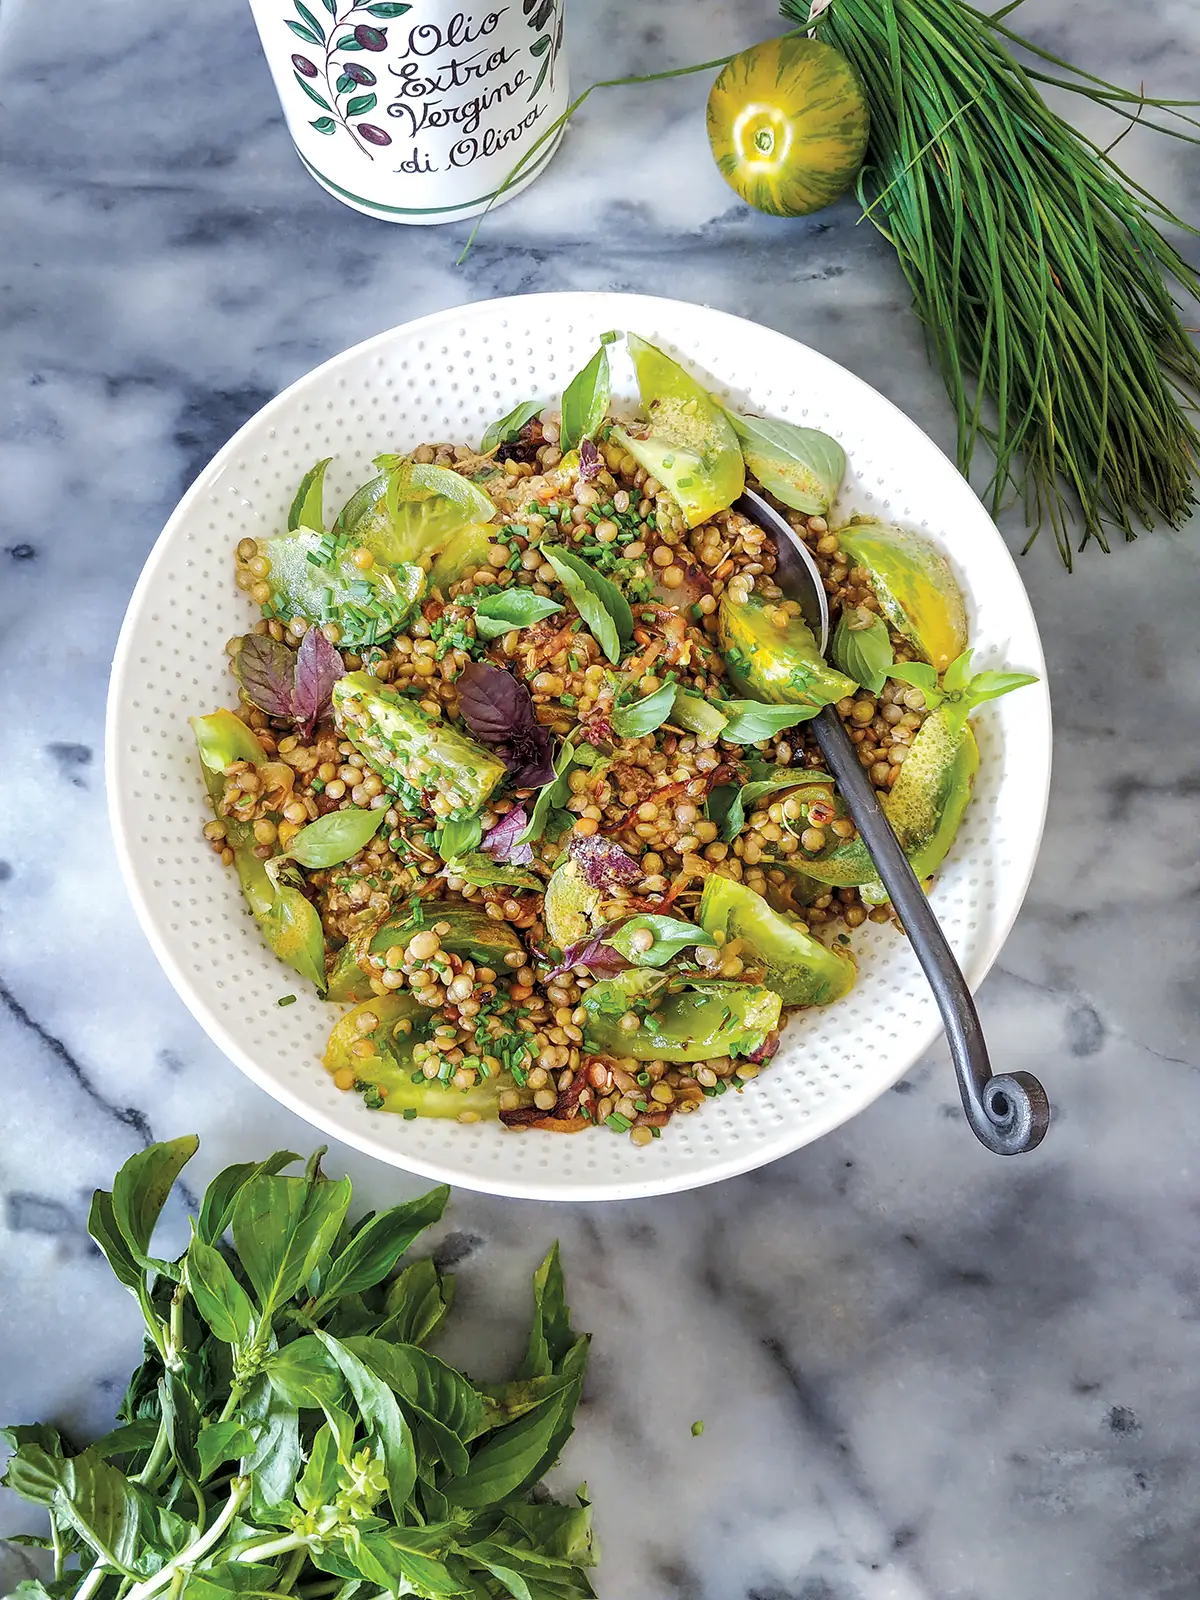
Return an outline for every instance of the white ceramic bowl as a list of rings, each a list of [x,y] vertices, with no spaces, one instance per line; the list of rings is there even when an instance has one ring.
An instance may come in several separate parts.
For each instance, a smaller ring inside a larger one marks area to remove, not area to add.
[[[214,1042],[254,1081],[321,1130],[386,1161],[421,1174],[497,1194],[561,1200],[623,1199],[686,1189],[758,1167],[838,1127],[897,1081],[938,1035],[937,1011],[911,950],[893,930],[868,924],[854,935],[860,979],[848,999],[794,1020],[772,1068],[744,1092],[711,1099],[644,1149],[604,1130],[564,1137],[369,1112],[356,1095],[338,1092],[319,1061],[336,1010],[308,994],[281,1010],[277,998],[304,986],[268,952],[244,908],[235,876],[219,866],[202,839],[202,787],[188,716],[237,702],[222,646],[253,619],[232,581],[232,549],[240,537],[264,535],[281,525],[298,480],[316,458],[332,455],[327,503],[334,506],[370,473],[373,455],[430,440],[477,441],[486,424],[528,397],[556,398],[608,328],[632,329],[662,346],[741,407],[817,426],[841,439],[850,467],[836,514],[867,513],[918,526],[942,544],[966,591],[977,668],[1008,666],[1042,675],[1042,683],[985,706],[976,717],[983,762],[973,802],[932,898],[972,986],[983,980],[1012,925],[1028,884],[1042,832],[1050,769],[1051,729],[1042,652],[1031,608],[1011,557],[977,497],[935,445],[887,400],[827,358],[777,333],[708,308],[658,298],[604,293],[561,293],[510,298],[446,311],[394,328],[326,362],[269,403],[230,440],[185,494],[155,545],[134,591],[116,650],[108,701],[106,767],[111,820],[122,870],[145,933],[181,998]],[[637,394],[627,356],[617,355],[613,388],[627,398]]]

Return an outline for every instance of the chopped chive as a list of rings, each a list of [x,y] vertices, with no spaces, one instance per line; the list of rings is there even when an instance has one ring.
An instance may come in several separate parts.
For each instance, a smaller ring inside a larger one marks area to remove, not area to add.
[[[276,1003],[278,1007],[287,1007],[296,1002],[297,998],[296,994],[286,994],[278,999]]]
[[[605,1120],[605,1125],[615,1131],[623,1132],[629,1130],[633,1123],[618,1112],[612,1112]]]
[[[641,1087],[648,1087],[651,1082],[650,1075],[646,1070],[637,1074],[636,1081]]]
[[[563,693],[559,698],[559,703],[564,706],[570,708],[574,707],[577,703],[577,697],[569,693]]]
[[[425,1081],[424,1073],[421,1069],[417,1069],[410,1074],[410,1081],[414,1084],[419,1084]]]
[[[649,1109],[648,1103],[643,1100],[634,1101],[635,1109],[640,1113],[647,1113]]]
[[[692,1423],[691,1428],[691,1433],[693,1437],[699,1437],[704,1433],[705,1427],[703,1420],[697,1420]]]
[[[415,1120],[418,1115],[418,1111],[414,1108],[405,1108],[403,1112],[403,1116],[405,1120]]]
[[[661,1128],[657,1126],[652,1126],[650,1131],[653,1139],[661,1138]]]
[[[520,1087],[525,1087],[527,1082],[527,1076],[523,1068],[514,1063],[510,1070],[515,1083]]]

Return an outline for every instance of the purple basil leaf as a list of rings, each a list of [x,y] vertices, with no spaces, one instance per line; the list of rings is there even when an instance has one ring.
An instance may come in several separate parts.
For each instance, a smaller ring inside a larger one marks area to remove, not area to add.
[[[251,634],[244,637],[237,655],[232,658],[232,669],[247,697],[258,709],[273,717],[291,717],[296,658],[294,652],[281,642],[266,635]]]
[[[550,982],[568,973],[576,966],[584,966],[596,977],[612,977],[628,969],[630,963],[613,947],[603,942],[614,930],[617,924],[612,924],[588,938],[572,944],[564,950],[561,964],[547,975],[546,982]]]
[[[578,475],[580,479],[586,482],[595,477],[602,471],[604,463],[594,442],[590,438],[586,438],[581,441],[579,448],[580,465]]]
[[[526,866],[533,862],[534,854],[531,844],[517,844],[517,839],[527,826],[529,819],[523,806],[517,805],[482,837],[481,848],[496,861],[519,866]]]
[[[341,655],[326,638],[319,627],[313,626],[306,631],[295,657],[295,678],[293,687],[291,712],[306,737],[310,735],[319,719],[330,709],[333,686],[345,671]]]
[[[640,864],[615,842],[599,834],[584,836],[572,832],[568,845],[568,850],[585,880],[591,887],[602,890],[639,881],[644,875]]]
[[[553,780],[550,737],[546,729],[538,723],[529,689],[503,668],[471,662],[457,680],[462,716],[473,736],[481,742],[494,747],[506,762],[513,782],[517,787],[538,787]]]

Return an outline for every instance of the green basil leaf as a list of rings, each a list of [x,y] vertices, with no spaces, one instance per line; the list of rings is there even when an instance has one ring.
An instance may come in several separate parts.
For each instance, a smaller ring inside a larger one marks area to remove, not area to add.
[[[239,1417],[252,1433],[254,1442],[241,1459],[241,1472],[252,1477],[251,1504],[259,1517],[265,1509],[287,1505],[292,1500],[301,1465],[298,1408],[281,1395],[263,1372],[253,1380],[241,1404]]]
[[[338,1442],[328,1424],[324,1423],[317,1431],[310,1446],[307,1464],[296,1486],[296,1499],[304,1510],[312,1511],[333,1500],[339,1486]]]
[[[434,1600],[465,1593],[463,1587],[444,1563],[420,1548],[422,1529],[389,1528],[361,1533],[353,1543],[353,1559],[371,1583],[383,1585],[388,1594],[420,1594]],[[441,1542],[449,1542],[444,1535]]]
[[[963,690],[971,680],[971,661],[975,650],[969,648],[952,661],[946,669],[942,679],[943,689],[947,694]]]
[[[196,1446],[196,1437],[199,1431],[200,1417],[197,1405],[178,1372],[167,1369],[158,1382],[158,1394],[161,1414],[170,1452],[185,1480],[194,1486],[198,1481],[201,1468]]]
[[[481,1508],[518,1493],[536,1483],[555,1460],[573,1427],[573,1419],[583,1383],[580,1372],[539,1406],[491,1435],[485,1444],[473,1454],[468,1472],[450,1483],[445,1493],[453,1504],[469,1508]],[[586,1337],[578,1342],[586,1347]]]
[[[333,458],[325,458],[314,465],[304,476],[297,491],[288,514],[287,531],[294,531],[301,526],[323,532],[325,528],[324,511],[324,477]]]
[[[319,913],[298,887],[272,879],[267,873],[273,892],[268,909],[258,920],[268,945],[278,957],[311,982],[323,993],[326,985],[324,932]]]
[[[513,1600],[535,1600],[524,1577],[512,1563],[512,1558],[506,1550],[487,1541],[461,1547],[464,1558],[472,1565],[488,1573]]]
[[[325,1276],[319,1306],[347,1294],[358,1293],[383,1281],[420,1233],[440,1220],[449,1197],[449,1188],[443,1185],[412,1201],[398,1205],[374,1217],[360,1229],[332,1263]]]
[[[539,595],[531,588],[510,588],[478,598],[475,603],[475,619],[477,636],[484,639],[494,639],[512,630],[530,626],[548,616],[561,612],[564,607],[545,596]]]
[[[559,1246],[556,1242],[536,1270],[533,1279],[534,1315],[524,1360],[518,1374],[519,1379],[535,1378],[555,1373],[576,1341],[565,1296],[565,1284],[561,1266]]]
[[[560,1373],[549,1373],[539,1377],[513,1380],[506,1383],[479,1386],[483,1401],[483,1416],[479,1430],[480,1434],[495,1431],[543,1404],[557,1394],[572,1381]]]
[[[561,410],[560,445],[564,453],[577,448],[584,438],[592,438],[605,421],[611,395],[611,377],[606,345],[619,336],[614,334],[604,336],[599,349],[583,369],[572,379],[563,392]]]
[[[845,674],[877,695],[886,683],[894,663],[894,654],[887,624],[883,617],[865,608],[844,607],[833,637],[831,651],[834,662]]]
[[[731,700],[722,702],[722,710],[727,714],[727,722],[721,733],[721,738],[730,743],[753,744],[769,738],[782,731],[816,716],[821,708],[809,705],[801,706],[767,705],[748,700]]]
[[[687,730],[714,741],[720,736],[725,727],[727,719],[722,711],[699,694],[688,690],[676,689],[670,720]]]
[[[384,1381],[428,1427],[447,1466],[458,1476],[468,1470],[469,1462],[465,1446],[478,1432],[483,1420],[483,1398],[459,1372],[417,1347],[393,1343],[366,1335],[347,1339],[346,1346],[372,1372]]]
[[[117,1225],[111,1192],[96,1189],[93,1195],[87,1223],[87,1231],[105,1256],[112,1270],[120,1282],[136,1294],[143,1290],[144,1274]]]
[[[744,828],[746,809],[752,809],[765,795],[778,791],[814,783],[832,784],[833,779],[824,772],[808,769],[781,769],[777,774],[745,784],[741,788],[731,792],[731,801],[723,817],[710,819],[718,821],[721,828],[721,837],[728,843]]]
[[[480,454],[488,455],[501,444],[515,440],[527,423],[540,414],[544,407],[541,401],[523,401],[503,418],[489,425],[483,436],[480,447]]]
[[[211,1476],[219,1466],[230,1460],[237,1460],[255,1448],[255,1431],[236,1417],[224,1421],[202,1424],[197,1439],[197,1451],[202,1481]]]
[[[352,1191],[348,1178],[333,1182],[260,1175],[247,1182],[238,1195],[233,1214],[233,1238],[265,1319],[306,1284],[319,1260],[328,1251],[345,1215]]]
[[[672,714],[677,694],[675,684],[668,683],[636,703],[620,708],[612,713],[610,720],[614,732],[621,738],[638,738],[656,731]]]
[[[934,709],[941,701],[942,695],[938,687],[938,676],[935,668],[929,664],[917,662],[897,663],[890,668],[889,677],[895,680],[907,683],[919,689],[925,694],[927,707]]]
[[[365,810],[353,807],[329,813],[299,830],[293,837],[285,854],[303,867],[314,870],[336,866],[356,856],[378,831],[384,817],[384,810]]]
[[[312,1334],[303,1335],[272,1354],[262,1367],[273,1388],[285,1402],[295,1407],[318,1407],[328,1413],[338,1410],[345,1400],[345,1384],[339,1369],[328,1352]]]
[[[535,1548],[543,1557],[567,1562],[575,1566],[594,1566],[598,1559],[595,1547],[591,1508],[586,1502],[572,1506],[552,1502],[534,1503],[509,1502],[503,1509],[506,1520],[520,1528]]]
[[[419,1345],[429,1340],[441,1325],[449,1311],[454,1295],[454,1278],[442,1276],[430,1258],[423,1258],[406,1267],[389,1286],[384,1305],[385,1320],[376,1330],[377,1337]]]
[[[196,1227],[197,1236],[208,1244],[215,1244],[225,1233],[231,1221],[237,1194],[250,1178],[260,1174],[272,1175],[301,1159],[297,1153],[289,1151],[278,1151],[261,1163],[239,1163],[222,1170],[210,1184],[203,1198]]]
[[[386,1469],[388,1482],[388,1499],[398,1523],[406,1521],[406,1503],[412,1493],[416,1480],[416,1453],[411,1431],[388,1385],[370,1372],[347,1347],[327,1333],[318,1329],[316,1334],[341,1369],[364,1421],[371,1430]]]
[[[619,664],[622,643],[628,643],[633,633],[633,616],[628,603],[617,587],[572,552],[560,546],[542,546],[540,551],[553,568],[580,615],[612,664]]]
[[[788,506],[807,515],[825,515],[834,500],[846,471],[846,455],[838,442],[820,431],[780,420],[726,413],[738,436],[746,466],[764,488]]]
[[[705,801],[704,808],[706,820],[716,823],[719,828],[723,829],[737,799],[738,791],[734,785],[724,784],[713,787]]]
[[[485,853],[476,851],[464,856],[451,858],[445,862],[447,875],[454,876],[479,887],[506,886],[540,891],[545,888],[543,881],[530,871],[516,866],[497,862]]]
[[[253,1311],[249,1298],[220,1252],[197,1237],[193,1239],[186,1256],[186,1281],[197,1309],[218,1340],[231,1345],[242,1345],[249,1340],[253,1325]]]
[[[151,1449],[157,1438],[158,1424],[148,1418],[119,1425],[93,1442],[89,1448],[108,1461],[117,1457],[132,1456]],[[61,1448],[50,1453],[62,1453]],[[0,1430],[1,1437],[5,1430]]]
[[[127,1160],[114,1179],[112,1195],[113,1214],[119,1229],[135,1259],[144,1266],[159,1266],[147,1254],[152,1234],[162,1209],[179,1173],[198,1148],[198,1137],[186,1136],[170,1141],[154,1144]]]
[[[90,1549],[128,1576],[136,1578],[156,1570],[170,1550],[164,1548],[164,1531],[173,1537],[180,1522],[177,1517],[164,1524],[160,1513],[144,1490],[130,1481],[123,1473],[88,1449],[74,1458],[53,1457],[36,1445],[23,1445],[11,1459],[3,1482],[30,1501],[50,1507],[56,1519],[69,1524]]]
[[[1002,696],[1019,688],[1039,682],[1037,676],[1025,673],[985,671],[977,674],[971,679],[963,695],[972,705]]]
[[[530,844],[540,839],[545,831],[551,808],[565,806],[570,794],[568,780],[568,773],[574,759],[574,750],[570,739],[564,739],[553,761],[555,779],[541,788],[536,798],[529,822],[517,840],[517,844]],[[536,886],[544,890],[544,885],[539,878]]]
[[[453,818],[442,824],[437,836],[437,849],[443,860],[448,862],[461,855],[467,855],[477,850],[482,838],[482,827],[480,817],[476,814],[462,818]]]
[[[640,914],[631,918],[602,942],[615,949],[635,966],[664,967],[687,948],[698,945],[711,946],[713,941],[705,931],[686,921],[659,914]],[[650,931],[654,936],[654,942],[647,951],[635,951],[632,944],[632,935],[639,931]]]

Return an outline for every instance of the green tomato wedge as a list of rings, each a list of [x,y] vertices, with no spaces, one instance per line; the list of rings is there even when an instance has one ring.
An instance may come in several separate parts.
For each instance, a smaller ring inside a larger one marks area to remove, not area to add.
[[[718,511],[728,508],[744,489],[745,470],[737,435],[723,409],[711,398],[704,386],[656,347],[631,332],[626,340],[636,368],[641,400],[649,419],[647,432],[614,427],[611,435],[651,474],[661,482],[679,505],[688,528],[696,527]]]
[[[744,603],[734,604],[726,590],[718,609],[718,643],[736,687],[768,703],[825,705],[853,695],[858,685],[832,667],[820,655],[813,633],[800,617],[791,617],[783,629],[772,620],[777,611],[752,593]]]
[[[353,1002],[369,999],[372,993],[365,963],[369,955],[382,955],[395,946],[404,950],[415,933],[435,922],[448,924],[450,932],[440,935],[442,949],[504,975],[512,970],[506,958],[521,952],[523,947],[511,925],[494,920],[465,902],[440,901],[417,923],[410,914],[389,917],[350,940],[339,952],[329,976],[327,996],[332,1001]]]
[[[731,879],[713,873],[706,879],[698,914],[699,925],[710,934],[725,934],[725,940],[743,939],[753,953],[754,962],[765,967],[764,983],[788,1006],[826,1005],[843,997],[852,988],[857,970],[853,957],[822,944],[792,920],[771,909],[766,900],[748,887]]]
[[[235,761],[244,760],[256,766],[267,760],[262,746],[251,729],[233,712],[223,709],[207,716],[189,718],[195,736],[207,786],[218,798],[224,791],[223,774]],[[214,790],[212,778],[218,780]]]
[[[967,625],[963,594],[944,555],[933,543],[914,530],[877,522],[856,520],[836,531],[843,550],[868,573],[870,584],[888,621],[940,675],[966,649]]]
[[[357,1079],[386,1091],[382,1109],[393,1113],[414,1110],[421,1116],[455,1118],[465,1111],[475,1112],[482,1120],[498,1118],[500,1085],[498,1079],[484,1079],[472,1089],[461,1090],[427,1078],[414,1083],[413,1049],[430,1014],[411,995],[398,993],[371,999],[355,1007],[339,1020],[329,1036],[324,1061],[331,1075],[345,1069],[353,1070]],[[353,1046],[364,1039],[374,1047],[372,1055],[359,1054]],[[373,1015],[377,1025],[364,1034],[359,1019]],[[406,1023],[411,1027],[409,1033],[397,1025]]]
[[[497,513],[493,501],[474,484],[453,469],[415,462],[392,453],[375,458],[381,474],[359,487],[335,521],[333,533],[350,548],[363,546],[387,564],[427,561],[433,558],[457,533],[472,524],[491,522]]]
[[[272,951],[295,970],[323,991],[325,982],[323,929],[317,911],[294,884],[283,880],[279,867],[273,862],[271,873],[255,853],[256,842],[251,825],[230,817],[226,822],[226,843],[233,852],[234,864],[247,905]],[[215,801],[224,794],[224,770],[240,759],[257,766],[266,763],[266,755],[252,731],[233,713],[223,709],[209,716],[190,719],[198,744],[206,787]]]
[[[552,941],[563,949],[588,937],[594,931],[601,901],[600,891],[587,884],[574,860],[567,860],[556,868],[546,886],[543,911],[546,927]]]
[[[324,458],[316,463],[302,479],[289,510],[287,525],[289,531],[293,531],[302,526],[320,531],[324,530],[324,504],[323,491],[325,474],[333,458]]]
[[[898,779],[882,804],[918,878],[925,881],[940,868],[955,838],[970,799],[979,763],[978,746],[970,725],[949,705],[930,713],[915,737]],[[828,886],[859,886],[867,903],[881,903],[887,899],[863,840],[858,836],[811,858],[798,852],[786,860],[811,878]]]
[[[446,818],[468,816],[477,811],[506,774],[504,763],[497,755],[384,686],[366,672],[348,674],[336,682],[332,695],[335,723],[382,777],[407,800],[425,791],[441,794],[448,803]]]
[[[488,567],[488,552],[493,535],[497,530],[494,525],[485,523],[471,523],[453,535],[434,559],[429,574],[429,587],[439,589],[446,597],[451,586],[482,567]]]
[[[747,1056],[759,1049],[779,1022],[782,1005],[779,995],[762,986],[720,981],[698,981],[682,984],[653,969],[635,968],[612,979],[601,980],[586,990],[581,1003],[587,1015],[584,1030],[586,1048],[619,1058],[689,1062],[724,1056]],[[619,1026],[622,1016],[631,1011],[642,1017],[636,1030],[628,1031]]]
[[[314,623],[335,623],[340,630],[339,645],[348,649],[390,639],[409,620],[424,591],[425,574],[417,564],[392,565],[380,560],[366,570],[358,568],[351,555],[355,546],[337,547],[325,565],[325,552],[331,549],[329,537],[304,527],[266,540],[260,547],[270,562],[271,604],[276,615],[288,621],[299,615]]]

